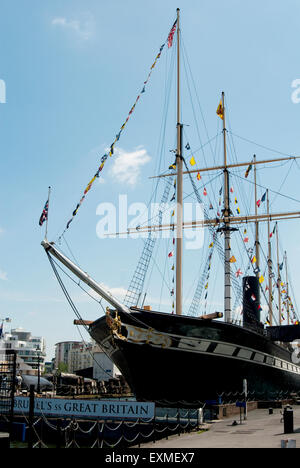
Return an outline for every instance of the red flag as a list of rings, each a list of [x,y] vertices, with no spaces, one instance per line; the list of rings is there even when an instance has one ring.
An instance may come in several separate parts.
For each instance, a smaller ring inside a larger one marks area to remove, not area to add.
[[[176,28],[177,20],[176,20],[173,25],[168,36],[168,48],[172,47],[173,39],[173,37],[175,33]]]

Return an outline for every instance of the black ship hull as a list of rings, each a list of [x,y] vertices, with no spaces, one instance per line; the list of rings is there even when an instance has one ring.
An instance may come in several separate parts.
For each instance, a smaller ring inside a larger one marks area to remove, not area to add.
[[[203,319],[135,309],[131,314],[118,313],[120,321],[117,326],[111,317],[100,318],[89,327],[91,335],[117,366],[124,376],[138,400],[156,401],[163,405],[182,404],[196,406],[200,402],[217,399],[219,395],[242,391],[243,379],[247,379],[248,389],[251,394],[264,397],[281,393],[300,392],[300,366],[293,361],[293,353],[286,348],[273,342],[266,335],[242,327],[221,321]]]

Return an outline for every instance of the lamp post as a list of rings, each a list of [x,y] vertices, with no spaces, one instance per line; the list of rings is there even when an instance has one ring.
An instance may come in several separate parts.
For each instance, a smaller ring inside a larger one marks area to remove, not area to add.
[[[40,394],[40,358],[41,350],[39,346],[39,344],[36,350],[37,351],[38,363],[38,378],[37,389],[37,393]]]

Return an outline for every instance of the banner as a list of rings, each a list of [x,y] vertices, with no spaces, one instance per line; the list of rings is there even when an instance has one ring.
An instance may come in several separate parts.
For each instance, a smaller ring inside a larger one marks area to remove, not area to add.
[[[47,398],[35,398],[34,403],[34,410],[35,414],[44,414],[56,416],[79,417],[97,418],[136,419],[140,418],[147,419],[153,418],[155,414],[155,403],[151,402],[143,402],[116,400],[83,400],[69,399]],[[14,413],[29,413],[29,397],[15,397]]]

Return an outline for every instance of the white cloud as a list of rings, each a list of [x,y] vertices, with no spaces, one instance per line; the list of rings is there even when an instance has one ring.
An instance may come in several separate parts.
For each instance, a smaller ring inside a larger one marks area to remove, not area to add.
[[[111,169],[110,173],[115,180],[119,182],[127,184],[132,186],[136,185],[141,171],[142,166],[148,163],[151,159],[146,150],[142,146],[131,152],[127,152],[120,148],[115,148],[114,153],[114,163]]]
[[[69,20],[64,17],[57,17],[53,19],[51,23],[53,26],[61,28],[65,30],[69,30],[75,33],[79,37],[84,40],[90,39],[94,31],[92,15],[88,14],[85,19],[81,20]]]
[[[5,280],[9,279],[7,277],[7,273],[1,270],[0,271],[0,280]]]

